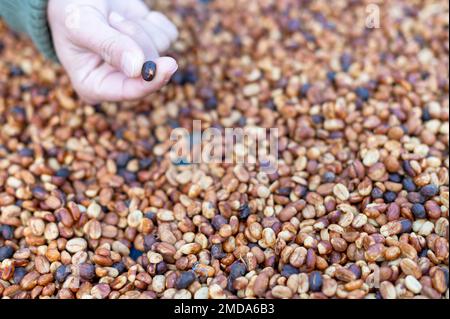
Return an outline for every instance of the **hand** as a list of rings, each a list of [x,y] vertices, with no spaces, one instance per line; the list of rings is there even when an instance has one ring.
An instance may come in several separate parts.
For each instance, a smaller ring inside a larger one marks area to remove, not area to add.
[[[105,101],[137,100],[162,88],[176,71],[178,66],[173,58],[160,56],[178,36],[177,28],[161,13],[152,11],[140,0],[50,0],[48,7],[48,18],[56,51],[61,63],[66,70],[76,91],[83,100],[93,104]],[[146,60],[153,60],[157,65],[157,72],[155,78],[150,82],[143,81],[140,76],[142,66]]]

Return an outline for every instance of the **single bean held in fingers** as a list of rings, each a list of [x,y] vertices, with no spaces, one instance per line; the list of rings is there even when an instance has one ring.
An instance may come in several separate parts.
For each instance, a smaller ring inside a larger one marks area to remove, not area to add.
[[[152,81],[156,75],[157,67],[155,62],[151,61],[148,61],[144,63],[141,74],[143,79],[148,82]]]

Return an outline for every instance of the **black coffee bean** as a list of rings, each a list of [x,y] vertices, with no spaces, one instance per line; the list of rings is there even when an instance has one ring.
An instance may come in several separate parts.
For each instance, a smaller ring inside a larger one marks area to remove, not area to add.
[[[166,273],[168,269],[167,264],[163,261],[159,263],[156,266],[156,273],[159,275]]]
[[[415,192],[416,190],[417,189],[415,184],[411,178],[408,177],[403,179],[402,184],[404,189],[409,192]]]
[[[91,264],[85,263],[79,265],[79,274],[82,279],[87,280],[92,280],[95,276],[95,266]]]
[[[114,268],[119,272],[119,274],[123,273],[126,269],[126,268],[125,264],[121,261],[116,263],[115,263],[111,266]]]
[[[14,231],[12,227],[8,225],[0,225],[0,236],[7,240],[11,240],[14,236]]]
[[[20,284],[20,283],[23,278],[27,273],[26,269],[23,267],[18,267],[14,269],[13,279],[15,284]]]
[[[380,188],[376,187],[375,186],[372,190],[371,195],[373,199],[375,199],[382,198],[383,196],[383,192]]]
[[[310,290],[313,292],[317,292],[321,291],[322,286],[323,282],[322,276],[320,272],[318,271],[314,271],[310,273],[309,278],[309,282]]]
[[[402,178],[401,175],[400,175],[396,173],[391,173],[393,174],[389,174],[389,181],[396,183],[400,183],[402,182]]]
[[[232,264],[230,268],[230,276],[233,280],[237,278],[245,275],[247,271],[247,269],[244,263],[237,261]]]
[[[242,219],[246,219],[251,214],[251,210],[247,203],[246,203],[240,207],[239,212],[239,218]]]
[[[355,91],[356,95],[363,101],[365,101],[369,100],[370,96],[370,94],[369,90],[363,87],[357,87]]]
[[[143,79],[148,82],[152,81],[154,78],[156,74],[157,67],[155,63],[152,61],[149,61],[145,62],[142,68],[141,74]]]
[[[223,252],[222,248],[222,244],[215,244],[211,246],[211,256],[216,259],[221,259],[225,257],[226,255],[227,254]]]
[[[299,273],[299,269],[288,264],[286,265],[284,265],[282,270],[281,275],[287,278],[291,276],[292,275],[297,274]]]
[[[71,272],[69,267],[65,265],[61,265],[56,269],[55,276],[56,281],[61,283],[64,282]]]
[[[177,279],[176,284],[175,283],[177,289],[185,289],[187,288],[195,281],[196,277],[195,273],[192,271],[186,271],[188,272],[183,272],[179,278]]]
[[[430,184],[421,188],[420,193],[422,195],[429,198],[430,197],[432,197],[438,194],[439,193],[439,189],[436,185],[432,184]]]
[[[386,203],[390,203],[394,202],[397,196],[396,192],[388,191],[383,194],[383,198]]]
[[[420,204],[417,203],[412,206],[411,210],[415,217],[419,219],[422,219],[426,217],[426,212],[425,207],[421,204]]]
[[[227,221],[222,215],[218,214],[219,215],[215,215],[212,220],[211,223],[215,230],[219,230],[221,227],[227,223]]]
[[[6,245],[8,246],[4,246],[0,247],[0,262],[1,262],[6,259],[8,259],[12,257],[14,253],[14,251],[13,247]]]

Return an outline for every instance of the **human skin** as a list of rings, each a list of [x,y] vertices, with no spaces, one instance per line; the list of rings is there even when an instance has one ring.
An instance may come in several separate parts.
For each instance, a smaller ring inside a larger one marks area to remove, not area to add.
[[[174,24],[160,12],[152,11],[140,0],[50,0],[48,7],[48,19],[56,52],[61,63],[67,72],[75,89],[82,100],[88,103],[94,104],[106,101],[114,102],[140,99],[162,88],[176,71],[178,67],[177,63],[173,58],[161,56],[178,37],[178,31]],[[142,66],[146,60],[153,60],[157,65],[157,72],[155,78],[150,82],[145,82],[140,76]]]

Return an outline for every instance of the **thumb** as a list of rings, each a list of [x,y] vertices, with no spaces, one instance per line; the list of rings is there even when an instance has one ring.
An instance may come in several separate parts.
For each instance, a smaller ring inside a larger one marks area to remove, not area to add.
[[[85,16],[87,24],[92,27],[85,27],[74,35],[79,43],[87,49],[101,56],[104,61],[109,64],[122,71],[127,77],[132,78],[140,76],[140,72],[145,60],[144,52],[138,44],[129,36],[120,32],[114,28],[110,26],[103,16],[94,13]]]

